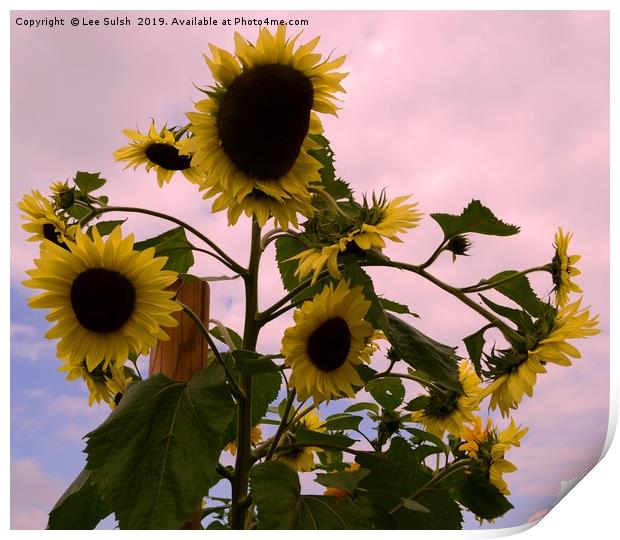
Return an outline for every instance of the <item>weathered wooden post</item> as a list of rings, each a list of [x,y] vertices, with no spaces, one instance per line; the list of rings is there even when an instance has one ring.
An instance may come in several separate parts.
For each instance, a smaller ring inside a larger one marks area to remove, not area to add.
[[[179,382],[187,382],[195,375],[207,366],[208,356],[208,344],[194,323],[182,310],[173,315],[179,322],[179,326],[165,330],[170,337],[170,341],[158,341],[156,347],[151,350],[149,366],[149,376],[159,373]],[[177,299],[191,309],[207,328],[209,321],[210,290],[207,282],[198,280],[183,284],[179,279],[172,287],[178,290]],[[200,529],[201,509],[198,509],[192,520],[184,524],[180,529]]]

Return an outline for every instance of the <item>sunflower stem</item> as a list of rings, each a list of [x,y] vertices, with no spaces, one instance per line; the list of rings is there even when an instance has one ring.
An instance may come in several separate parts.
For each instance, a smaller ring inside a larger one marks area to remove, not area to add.
[[[230,257],[211,240],[196,229],[190,225],[175,217],[160,212],[136,207],[127,207],[121,206],[116,207],[93,208],[90,213],[80,220],[80,226],[85,226],[89,221],[101,214],[109,212],[118,212],[139,213],[156,217],[175,223],[194,235],[211,247],[223,260],[226,265],[233,271],[238,274],[245,276],[248,271]]]
[[[334,198],[326,191],[322,188],[317,186],[312,186],[309,190],[314,193],[322,197],[323,199],[334,212],[338,216],[342,217],[345,221],[346,224],[351,224],[352,220],[350,216],[344,212],[342,208],[338,204]]]
[[[518,277],[524,276],[530,273],[540,271],[550,271],[545,265],[540,267],[535,267],[512,274],[502,279],[495,281],[491,281],[485,280],[481,283],[467,287],[457,289],[463,293],[476,293],[491,289],[508,282]]]
[[[444,239],[442,242],[429,258],[429,259],[420,265],[419,266],[420,269],[424,269],[434,263],[434,262],[444,250],[445,247],[449,239]]]
[[[240,379],[241,388],[247,399],[239,404],[237,431],[237,445],[238,451],[235,464],[235,473],[232,484],[232,503],[230,521],[232,529],[241,529],[245,528],[247,507],[244,503],[247,498],[249,469],[252,463],[251,448],[251,432],[252,374],[241,374]],[[260,247],[261,229],[255,217],[252,217],[252,224],[250,259],[248,268],[243,274],[245,283],[246,301],[246,306],[243,339],[243,350],[255,351],[260,327],[257,322],[258,306],[258,274],[261,251]]]
[[[280,424],[277,429],[276,433],[273,438],[270,446],[265,457],[265,461],[269,461],[272,457],[283,434],[286,430],[288,426],[287,425],[288,418],[296,393],[295,389],[289,390],[285,407]]]

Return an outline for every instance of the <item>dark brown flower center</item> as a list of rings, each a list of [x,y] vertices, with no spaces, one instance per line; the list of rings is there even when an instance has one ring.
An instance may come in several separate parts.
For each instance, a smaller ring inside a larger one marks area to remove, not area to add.
[[[220,104],[217,121],[218,132],[223,148],[235,166],[250,176],[264,180],[277,179],[289,172],[295,163],[309,128],[310,114],[314,97],[313,85],[307,77],[293,67],[277,64],[256,66],[237,77],[229,87]]]
[[[191,167],[191,157],[179,154],[179,150],[173,145],[162,143],[155,143],[148,146],[145,151],[145,154],[150,161],[167,170],[184,170]]]
[[[350,351],[351,339],[351,334],[348,326],[345,320],[340,317],[334,317],[321,324],[311,335],[308,340],[306,350],[309,358],[316,367],[323,371],[329,372],[338,368],[343,365]]]
[[[136,298],[136,291],[130,280],[118,272],[101,268],[93,268],[83,272],[76,277],[71,287],[70,297],[73,310],[78,321],[85,328],[94,332],[101,333],[113,332],[121,328],[127,321],[134,311]]]
[[[449,415],[458,407],[458,400],[461,395],[461,392],[453,391],[439,392],[432,389],[431,388],[429,398],[429,403],[425,409],[425,412],[430,416],[441,418]]]

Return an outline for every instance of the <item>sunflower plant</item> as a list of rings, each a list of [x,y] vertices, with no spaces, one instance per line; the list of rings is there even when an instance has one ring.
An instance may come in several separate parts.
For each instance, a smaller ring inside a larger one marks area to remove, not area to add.
[[[204,59],[214,79],[184,125],[124,131],[130,141],[113,155],[133,169],[143,165],[164,189],[174,189],[174,174],[192,183],[216,212],[226,210],[230,227],[244,215],[252,222],[248,265],[241,264],[199,228],[175,216],[143,208],[110,205],[106,195],[97,195],[107,181],[98,173],[79,172],[69,181],[54,181],[47,195],[34,190],[19,203],[30,239],[41,246],[25,286],[40,291],[28,301],[31,308],[46,310],[51,327],[45,337],[56,341],[60,370],[87,385],[89,405],[106,403],[112,410],[105,422],[86,436],[86,466],[49,513],[49,529],[91,529],[111,513],[125,529],[231,528],[236,529],[460,529],[465,511],[482,520],[494,520],[512,509],[506,475],[517,468],[504,457],[528,431],[511,417],[525,396],[532,397],[537,377],[547,374],[549,363],[566,366],[581,355],[571,341],[597,334],[597,321],[573,294],[583,292],[575,282],[579,257],[568,253],[571,234],[558,229],[549,261],[525,270],[506,270],[466,287],[442,282],[431,269],[443,255],[470,256],[475,235],[511,236],[520,228],[498,218],[478,200],[471,201],[460,214],[431,213],[444,235],[435,250],[417,264],[391,259],[385,251],[417,225],[424,216],[409,194],[389,198],[387,190],[360,196],[335,173],[333,153],[321,125],[321,115],[336,114],[343,89],[345,56],[324,58],[316,49],[319,37],[306,42],[280,25],[273,33],[263,27],[255,44],[235,33],[233,53],[212,45]],[[427,281],[463,303],[486,322],[477,332],[463,337],[463,353],[424,334],[415,325],[419,316],[399,301],[386,298],[366,271],[379,265]],[[192,274],[195,251],[204,253],[244,283],[246,316],[238,328],[228,327],[215,318],[205,322],[177,296],[181,284],[204,279]],[[183,383],[160,374],[142,378],[137,360],[166,339],[183,316],[209,346],[204,368]],[[285,294],[270,306],[262,307],[259,284],[271,243]],[[138,240],[128,230],[127,218],[139,212],[175,225],[156,237]],[[293,316],[275,352],[256,349],[261,330],[286,313]],[[550,273],[550,294],[535,293],[527,276],[534,272]],[[299,473],[313,473],[316,494],[302,493]],[[505,419],[491,419],[489,411],[498,408]],[[104,220],[104,214],[116,214],[120,219]]]

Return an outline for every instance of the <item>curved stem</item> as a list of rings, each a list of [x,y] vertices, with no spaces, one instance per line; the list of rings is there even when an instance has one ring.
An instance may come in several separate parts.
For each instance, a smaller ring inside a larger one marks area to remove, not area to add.
[[[292,236],[296,233],[289,229],[284,229],[277,227],[264,234],[261,239],[260,244],[261,251],[264,251],[268,245],[270,243],[278,238],[285,236]]]
[[[230,372],[220,353],[206,328],[200,319],[188,306],[177,300],[177,303],[182,306],[184,313],[192,320],[208,343],[216,358],[223,368],[232,393],[241,403],[247,401],[247,397],[243,391],[239,386],[233,376]]]
[[[330,194],[322,188],[316,185],[309,188],[309,192],[310,191],[317,194],[323,198],[323,200],[327,203],[331,210],[333,210],[335,214],[343,218],[346,223],[351,223],[351,217],[345,213],[342,209]]]
[[[225,325],[216,319],[210,318],[209,322],[214,324],[219,330],[225,342],[228,346],[231,352],[236,350],[236,348],[228,330]]]
[[[431,265],[439,256],[444,250],[445,247],[448,241],[449,240],[445,239],[442,242],[429,258],[429,259],[420,265],[419,266],[420,269],[424,269]]]
[[[281,437],[286,430],[288,417],[295,397],[296,391],[294,389],[289,390],[285,407],[280,424],[273,438],[266,455],[264,460],[268,461],[271,459],[279,442]]]
[[[525,276],[526,274],[538,271],[550,271],[545,265],[541,267],[534,267],[529,269],[514,273],[502,279],[495,281],[490,281],[486,280],[482,283],[458,289],[460,291],[464,293],[474,293],[492,289],[511,280],[521,276]]]
[[[422,385],[427,387],[431,387],[440,392],[445,394],[445,389],[442,389],[432,382],[422,377],[416,375],[410,374],[396,373],[388,372],[384,372],[372,376],[369,380],[392,377],[393,378],[399,378],[411,380],[417,382]]]
[[[182,227],[189,232],[193,234],[208,245],[224,260],[226,265],[232,270],[241,275],[245,275],[248,271],[230,257],[211,240],[196,229],[190,225],[175,217],[159,212],[141,208],[120,206],[118,207],[106,207],[91,209],[90,213],[79,221],[81,226],[85,225],[96,216],[109,212],[118,212],[139,213],[156,217],[172,222]]]

